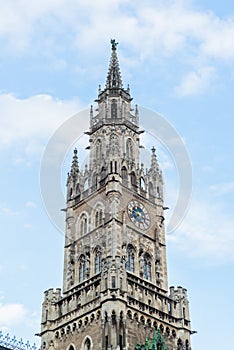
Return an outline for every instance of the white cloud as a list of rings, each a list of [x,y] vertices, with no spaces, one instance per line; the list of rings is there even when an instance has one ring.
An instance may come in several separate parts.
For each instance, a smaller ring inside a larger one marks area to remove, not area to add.
[[[233,217],[218,203],[211,198],[205,202],[203,195],[203,199],[199,198],[199,200],[193,200],[188,213],[181,225],[173,234],[168,235],[167,239],[177,246],[183,251],[202,262],[213,264],[227,263],[234,260],[233,252],[234,248],[234,237],[233,233],[234,221]]]
[[[26,202],[25,206],[28,208],[33,208],[33,209],[37,207],[35,202],[31,201],[27,201],[29,202]]]
[[[209,188],[214,194],[218,195],[222,195],[232,193],[234,190],[234,182],[228,182],[224,183],[216,184],[210,186]]]
[[[24,1],[14,0],[9,0],[2,4],[0,18],[0,37],[7,39],[15,50],[29,48],[32,42],[37,45],[57,46],[56,35],[60,36],[68,30],[74,34],[72,45],[76,42],[79,48],[94,52],[96,48],[103,46],[112,36],[117,34],[120,41],[138,51],[138,57],[148,57],[157,52],[157,56],[166,53],[173,53],[178,50],[196,48],[197,56],[203,55],[220,59],[234,59],[234,41],[232,40],[234,32],[234,21],[233,17],[223,19],[210,11],[203,11],[193,8],[192,2],[178,0],[170,1],[152,1],[144,2],[137,0],[133,2],[120,0],[110,1],[103,0],[98,2],[69,0],[69,6],[66,0],[27,2],[27,7]]]
[[[175,89],[176,94],[180,96],[192,95],[197,94],[201,94],[210,87],[212,82],[213,82],[215,75],[215,69],[212,67],[203,67],[195,71],[189,72],[182,80],[182,82]]]
[[[5,206],[1,206],[0,209],[0,215],[3,214],[1,215],[12,216],[18,216],[19,214],[19,212],[12,209],[12,208]]]
[[[200,93],[211,86],[219,62],[234,61],[234,15],[224,19],[211,11],[201,11],[194,7],[192,2],[178,0],[170,1],[148,1],[143,3],[138,0],[132,2],[119,0],[111,1],[103,0],[98,2],[69,0],[69,7],[66,0],[61,0],[30,2],[25,5],[24,1],[12,0],[2,3],[0,17],[0,40],[4,42],[3,48],[9,47],[13,54],[20,51],[21,55],[36,53],[47,57],[47,70],[49,65],[54,70],[68,68],[67,55],[76,48],[83,54],[101,55],[111,37],[115,37],[121,43],[119,54],[121,61],[127,66],[138,65],[137,61],[147,60],[148,62],[163,59],[173,56],[176,61],[181,59],[183,66],[188,65],[189,71],[180,84],[176,88],[177,93],[182,96]],[[29,146],[28,152],[34,152],[41,147],[35,142]],[[121,47],[129,47],[128,56],[125,57]],[[77,68],[77,62],[73,67],[69,66],[73,70],[83,71],[83,67]],[[43,63],[40,63],[40,69],[43,69]],[[61,47],[61,38],[64,43]]]
[[[2,328],[14,326],[23,322],[27,314],[27,310],[26,309],[22,304],[13,303],[11,304],[0,304],[0,328]]]
[[[37,95],[24,99],[20,99],[10,94],[2,94],[0,97],[0,107],[1,113],[0,118],[1,122],[0,137],[0,150],[21,141],[25,142],[25,152],[31,154],[36,152],[40,152],[43,148],[45,139],[64,121],[80,109],[80,104],[76,100],[64,101],[55,99],[48,95]]]

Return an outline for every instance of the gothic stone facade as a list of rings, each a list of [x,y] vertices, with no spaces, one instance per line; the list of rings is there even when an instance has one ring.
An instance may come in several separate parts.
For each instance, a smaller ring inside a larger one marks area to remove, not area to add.
[[[75,148],[71,170],[68,175],[67,184],[66,229],[64,256],[64,272],[63,291],[50,289],[46,291],[43,304],[41,329],[42,349],[75,350],[133,350],[137,343],[144,343],[147,336],[152,339],[154,330],[159,328],[164,337],[168,350],[190,349],[190,320],[188,302],[186,289],[170,287],[168,292],[166,250],[164,224],[163,181],[161,171],[153,148],[150,168],[146,171],[143,164],[139,165],[140,134],[138,108],[132,109],[130,90],[123,88],[117,55],[116,45],[113,40],[110,63],[105,90],[99,89],[96,113],[91,106],[90,115],[89,145],[90,152],[89,163],[83,170],[79,169],[77,152]]]

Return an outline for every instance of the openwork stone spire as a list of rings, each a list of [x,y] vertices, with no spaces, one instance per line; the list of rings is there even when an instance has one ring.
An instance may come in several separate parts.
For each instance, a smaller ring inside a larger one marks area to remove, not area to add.
[[[77,154],[77,150],[75,147],[74,152],[74,153],[71,169],[71,175],[74,177],[76,177],[79,171],[78,160]]]
[[[156,151],[155,147],[152,147],[151,152],[152,150],[151,165],[151,169],[156,172],[159,171],[159,167],[156,155]]]
[[[112,51],[110,62],[109,69],[107,77],[106,86],[107,89],[115,89],[122,88],[122,82],[119,64],[117,54],[117,47],[118,43],[114,40],[116,39],[111,39]]]

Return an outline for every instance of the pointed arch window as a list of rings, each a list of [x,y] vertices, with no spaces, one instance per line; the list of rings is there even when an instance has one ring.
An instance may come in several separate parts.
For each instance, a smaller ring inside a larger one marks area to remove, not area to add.
[[[127,254],[126,269],[129,271],[134,273],[135,267],[135,257],[134,253],[135,253],[134,247],[130,244],[129,246],[128,244],[127,250]]]
[[[88,190],[89,185],[88,182],[88,178],[86,178],[84,184],[84,191]]]
[[[85,280],[87,276],[86,261],[84,254],[83,256],[82,254],[79,260],[79,282],[81,282]]]
[[[88,229],[88,218],[86,214],[82,214],[81,218],[80,219],[80,235],[82,236],[87,233]]]
[[[143,191],[147,190],[146,189],[145,181],[143,177],[141,175],[140,180],[140,189]]]
[[[135,172],[131,172],[131,184],[133,187],[135,191],[137,188],[137,182]]]
[[[131,139],[128,139],[126,145],[126,155],[128,159],[133,159],[133,143]]]
[[[151,268],[151,259],[149,255],[150,254],[145,254],[144,258],[144,262],[143,277],[148,280],[151,281],[152,277]]]
[[[103,213],[103,209],[101,208],[97,208],[95,212],[95,227],[97,227],[101,225],[102,225]]]
[[[85,341],[84,346],[84,350],[91,350],[91,342],[89,338],[88,337]]]
[[[102,248],[98,247],[95,252],[95,274],[96,274],[102,271],[102,256],[101,249]]]
[[[122,181],[124,185],[127,185],[128,180],[128,176],[126,167],[124,165],[121,169],[121,171]]]
[[[126,268],[128,271],[133,272],[134,272],[134,253],[132,251],[128,251],[127,257]]]

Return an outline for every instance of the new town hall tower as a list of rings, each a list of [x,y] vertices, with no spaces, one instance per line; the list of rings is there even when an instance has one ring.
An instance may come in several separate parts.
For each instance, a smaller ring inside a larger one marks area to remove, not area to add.
[[[43,350],[131,350],[143,348],[142,343],[147,348],[157,350],[176,350],[183,349],[190,350],[190,318],[186,289],[170,287],[168,292],[167,267],[164,222],[163,179],[153,147],[150,168],[146,171],[143,164],[139,165],[140,136],[138,108],[132,109],[130,90],[123,88],[117,54],[117,44],[112,40],[112,51],[105,89],[99,89],[95,113],[91,107],[90,113],[89,146],[89,163],[83,170],[79,169],[77,149],[75,149],[71,168],[67,180],[66,231],[64,254],[64,274],[63,289],[46,290],[42,310],[41,334]]]

